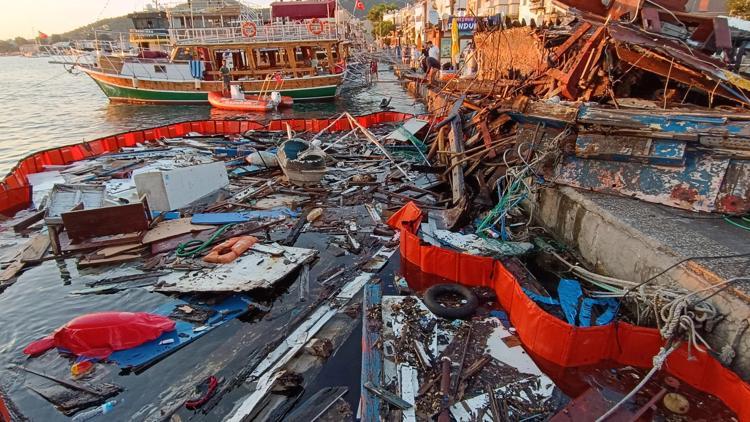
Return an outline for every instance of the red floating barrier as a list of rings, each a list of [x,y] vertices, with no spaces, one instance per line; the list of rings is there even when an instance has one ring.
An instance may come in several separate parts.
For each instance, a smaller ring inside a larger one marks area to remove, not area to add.
[[[621,364],[647,368],[652,366],[652,360],[664,343],[657,329],[641,327],[622,322],[593,327],[579,327],[573,326],[547,313],[524,293],[517,279],[501,262],[488,257],[480,257],[452,251],[430,245],[425,245],[417,235],[423,212],[411,201],[389,219],[388,224],[400,231],[400,253],[402,258],[419,268],[423,272],[465,285],[489,287],[495,291],[500,303],[507,313],[525,347],[534,354],[555,364],[565,367],[589,365],[608,360]],[[687,346],[683,345],[668,357],[664,366],[666,371],[695,388],[714,395],[739,416],[739,420],[750,420],[750,386],[736,374],[723,366],[709,354],[694,350],[689,360]]]

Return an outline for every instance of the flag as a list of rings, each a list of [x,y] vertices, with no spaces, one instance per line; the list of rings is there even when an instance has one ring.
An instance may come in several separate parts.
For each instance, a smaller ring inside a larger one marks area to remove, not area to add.
[[[356,10],[365,10],[365,6],[362,0],[356,0],[355,7]]]
[[[283,81],[283,77],[281,73],[279,72],[278,72],[274,74],[274,78],[276,82],[281,82]]]
[[[40,31],[38,31],[38,38],[43,40],[48,38],[48,35]]]

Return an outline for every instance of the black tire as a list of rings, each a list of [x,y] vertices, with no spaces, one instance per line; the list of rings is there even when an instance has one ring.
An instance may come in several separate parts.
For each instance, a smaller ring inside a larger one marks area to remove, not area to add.
[[[427,289],[424,294],[423,300],[426,306],[431,312],[437,316],[448,319],[463,319],[472,316],[475,312],[478,306],[478,298],[471,290],[466,287],[459,284],[448,283],[434,285]],[[455,294],[461,296],[466,302],[459,307],[451,308],[446,307],[441,304],[438,299],[445,294]]]

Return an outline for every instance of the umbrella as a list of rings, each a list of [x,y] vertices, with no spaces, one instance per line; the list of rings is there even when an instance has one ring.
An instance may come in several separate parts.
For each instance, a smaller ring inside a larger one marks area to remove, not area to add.
[[[451,49],[451,56],[453,64],[457,65],[460,52],[459,39],[459,33],[457,20],[454,16],[452,20],[451,35],[452,42]]]

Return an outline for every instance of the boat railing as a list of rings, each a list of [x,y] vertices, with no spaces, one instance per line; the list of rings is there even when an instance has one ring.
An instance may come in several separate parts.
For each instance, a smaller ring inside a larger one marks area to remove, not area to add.
[[[172,43],[168,29],[129,29],[129,42],[133,44],[148,42],[149,43],[168,44]]]
[[[169,30],[172,43],[179,45],[208,44],[241,44],[292,41],[336,40],[338,36],[337,25],[324,21],[319,23],[275,23],[269,24],[253,23],[254,26],[246,25],[244,29],[240,26],[203,28],[173,28]]]

